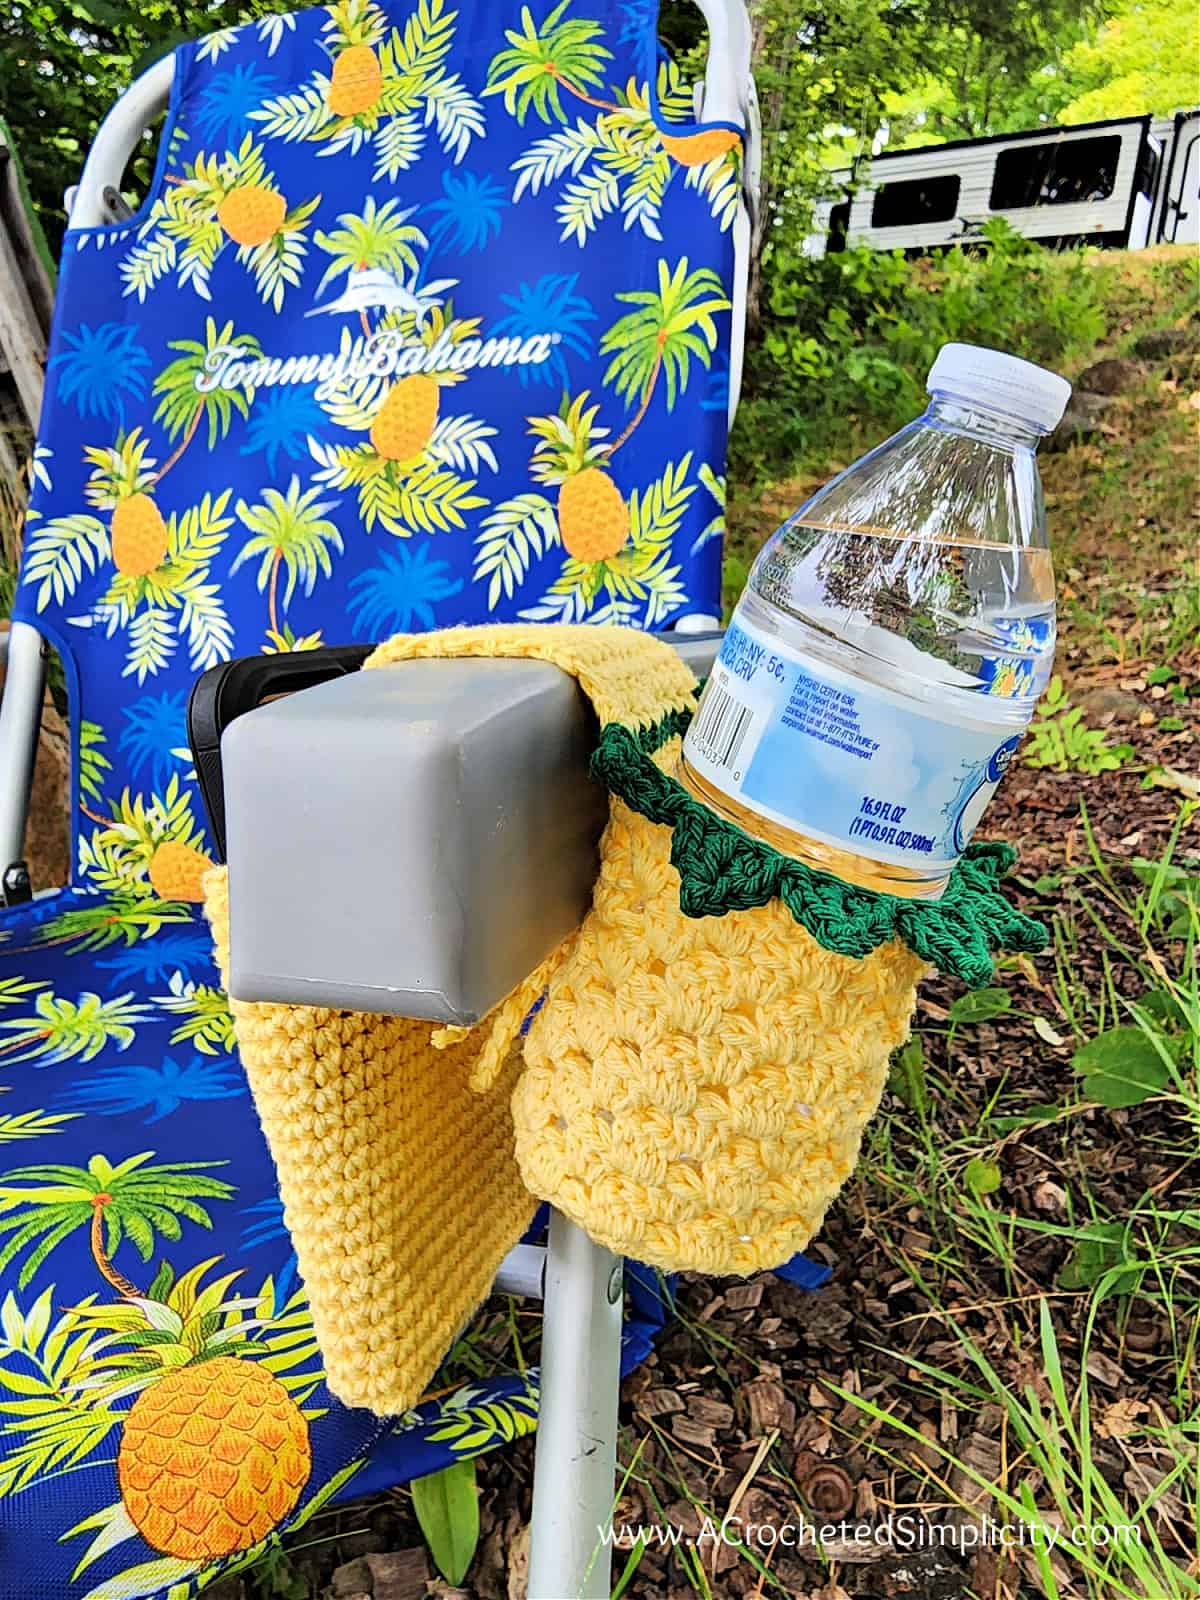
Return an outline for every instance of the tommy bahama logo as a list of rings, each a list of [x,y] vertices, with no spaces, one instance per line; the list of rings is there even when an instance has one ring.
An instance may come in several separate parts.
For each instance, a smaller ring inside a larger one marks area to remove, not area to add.
[[[265,355],[236,339],[211,346],[193,383],[202,395],[217,390],[254,390],[285,385],[313,385],[317,402],[332,399],[340,388],[365,379],[401,378],[420,373],[455,374],[478,368],[540,364],[548,360],[561,337],[559,332],[507,337],[462,337],[466,329],[451,321],[426,329],[427,320],[442,312],[447,292],[457,286],[458,279],[440,279],[421,285],[418,274],[409,282],[384,267],[357,268],[339,296],[304,313],[306,318],[329,314],[359,316],[364,333],[351,339],[345,332],[338,351],[281,357]],[[365,313],[372,308],[412,316],[412,329],[386,328],[371,332]]]
[[[425,372],[462,372],[478,368],[541,364],[549,359],[560,335],[546,332],[525,337],[466,338],[455,342],[449,330],[429,345],[406,343],[403,335],[394,330],[385,330],[366,337],[358,337],[336,352],[282,357],[259,355],[238,341],[213,345],[193,383],[197,392],[208,393],[217,390],[254,390],[292,384],[315,385],[314,394],[318,401],[332,396],[345,383],[365,378],[401,377]]]

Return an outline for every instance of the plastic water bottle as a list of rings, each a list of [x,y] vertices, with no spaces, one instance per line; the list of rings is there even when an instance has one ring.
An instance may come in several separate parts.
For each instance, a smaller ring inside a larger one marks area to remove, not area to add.
[[[1062,417],[1071,389],[1063,377],[1005,353],[948,343],[929,372],[930,405],[923,415],[828,483],[777,530],[756,560],[683,747],[678,776],[696,798],[784,853],[857,885],[912,898],[938,898],[1017,747],[1051,673],[1055,642],[1054,582],[1035,450]]]

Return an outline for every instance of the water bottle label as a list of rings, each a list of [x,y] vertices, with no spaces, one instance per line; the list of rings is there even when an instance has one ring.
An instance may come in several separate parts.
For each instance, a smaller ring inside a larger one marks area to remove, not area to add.
[[[876,861],[947,871],[963,852],[1018,744],[1020,735],[913,711],[911,701],[796,652],[739,618],[729,627],[700,708],[688,732],[684,746],[688,764],[716,789],[787,828]]]

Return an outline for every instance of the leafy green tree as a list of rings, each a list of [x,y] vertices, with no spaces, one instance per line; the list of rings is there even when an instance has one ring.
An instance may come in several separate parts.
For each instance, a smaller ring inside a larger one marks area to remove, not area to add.
[[[211,1217],[200,1201],[232,1196],[234,1187],[203,1170],[223,1163],[185,1162],[147,1166],[153,1152],[144,1152],[114,1165],[101,1155],[92,1155],[86,1168],[45,1164],[10,1171],[0,1187],[0,1234],[8,1235],[0,1251],[0,1268],[6,1268],[32,1244],[18,1278],[18,1286],[25,1289],[48,1254],[69,1235],[86,1226],[93,1258],[104,1279],[123,1297],[138,1297],[142,1292],[111,1260],[122,1240],[129,1239],[145,1262],[150,1259],[157,1236],[177,1241],[182,1233],[181,1219],[211,1229]]]
[[[1059,121],[1075,123],[1148,113],[1164,115],[1194,107],[1200,100],[1200,73],[1197,66],[1197,13],[1194,6],[1176,4],[1174,0],[1127,0],[1093,38],[1083,37],[1067,54],[1062,77],[1062,88],[1071,95],[1059,112]]]
[[[1004,6],[982,7],[977,0],[950,0],[931,20],[918,68],[899,90],[884,97],[889,149],[1028,129],[1056,118],[1062,99],[1062,84],[1069,54],[1098,27],[1106,0],[1012,0]]]
[[[293,475],[285,495],[270,486],[263,491],[263,502],[252,506],[239,499],[236,513],[252,535],[240,551],[230,571],[235,572],[246,562],[259,559],[258,588],[268,592],[269,625],[272,636],[281,637],[281,624],[277,601],[277,587],[281,568],[285,576],[284,608],[288,605],[299,582],[310,595],[318,576],[330,576],[332,568],[328,545],[341,552],[343,545],[337,526],[325,514],[335,508],[337,501],[320,501],[318,487],[301,492],[299,478]]]
[[[617,299],[638,307],[614,323],[601,341],[600,353],[612,355],[604,377],[627,404],[639,403],[634,417],[611,448],[610,455],[625,442],[644,416],[660,374],[665,377],[668,407],[673,407],[677,392],[686,385],[693,355],[707,368],[718,337],[712,315],[729,307],[720,278],[710,267],[690,271],[685,256],[671,270],[662,259],[658,265],[658,289],[618,294]]]
[[[243,390],[218,388],[203,391],[196,388],[196,379],[211,369],[210,363],[220,359],[220,352],[237,348],[244,360],[261,356],[261,347],[253,337],[236,334],[231,320],[219,328],[213,317],[207,317],[204,340],[186,339],[170,342],[168,348],[184,352],[156,377],[153,393],[160,397],[154,415],[176,448],[154,477],[156,483],[175,465],[195,435],[203,418],[207,418],[208,445],[211,450],[228,433],[236,411],[245,419],[250,405]]]
[[[608,105],[591,97],[586,90],[604,85],[604,63],[611,53],[597,40],[601,30],[593,20],[568,16],[570,0],[563,0],[538,24],[528,8],[521,10],[521,30],[506,30],[509,46],[492,62],[486,94],[503,94],[505,107],[522,125],[530,109],[543,121],[560,120],[564,115],[559,86],[589,104]]]
[[[39,216],[56,250],[65,221],[63,191],[77,180],[84,156],[100,120],[131,79],[177,43],[258,16],[289,9],[288,0],[83,0],[10,0],[0,11],[0,107],[13,135]],[[131,166],[131,183],[143,192],[149,184],[155,142],[150,134]]]
[[[39,1060],[49,1065],[77,1059],[90,1062],[107,1044],[114,1043],[123,1050],[134,1040],[137,1025],[145,1018],[148,1008],[129,993],[105,1000],[93,993],[82,993],[73,1001],[45,991],[37,996],[32,1014],[3,1022],[2,1030],[15,1036],[0,1043],[0,1056],[6,1064]]]

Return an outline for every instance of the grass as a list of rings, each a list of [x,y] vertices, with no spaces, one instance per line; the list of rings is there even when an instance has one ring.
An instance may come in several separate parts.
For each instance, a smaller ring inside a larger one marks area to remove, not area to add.
[[[1001,1476],[989,1478],[945,1448],[939,1448],[940,1466],[923,1465],[930,1487],[970,1514],[978,1509],[948,1482],[955,1470],[995,1506],[995,1515],[1028,1529],[1037,1585],[1048,1600],[1058,1600],[1082,1579],[1088,1595],[1176,1600],[1200,1594],[1200,1581],[1167,1552],[1152,1513],[1171,1487],[1183,1485],[1194,1470],[1194,1447],[1165,1418],[1151,1431],[1169,1450],[1170,1467],[1159,1483],[1131,1501],[1118,1495],[1095,1460],[1093,1407],[1086,1367],[1077,1385],[1068,1390],[1051,1305],[1043,1296],[1038,1302],[1038,1352],[1042,1382],[1029,1382],[1018,1392],[974,1340],[951,1319],[950,1323],[975,1369],[971,1377],[914,1361],[914,1372],[938,1392],[973,1410],[991,1404],[1001,1409],[1006,1449]],[[877,1405],[848,1393],[844,1397],[871,1419],[889,1420]],[[1095,1307],[1091,1308],[1081,1347],[1086,1362]],[[926,1446],[925,1436],[906,1427],[913,1441]]]
[[[661,1341],[654,1381],[729,1400],[745,1429],[740,1393],[749,1379],[776,1382],[799,1420],[793,1433],[770,1428],[739,1453],[691,1445],[635,1404],[621,1443],[625,1476],[613,1520],[697,1526],[770,1503],[813,1521],[845,1461],[855,1481],[853,1509],[965,1522],[986,1514],[1041,1530],[1022,1550],[970,1560],[952,1592],[984,1600],[1177,1600],[1200,1594],[1197,1456],[1200,1451],[1200,884],[1196,803],[1139,789],[1152,749],[1105,771],[1104,751],[1123,747],[1115,733],[1062,751],[1048,731],[1049,760],[1036,796],[1083,804],[1021,880],[1023,898],[1051,923],[1052,949],[1040,962],[1010,957],[981,997],[942,982],[923,989],[914,1037],[895,1057],[883,1113],[870,1128],[859,1171],[824,1229],[843,1269],[889,1308],[883,1341],[847,1336],[848,1354],[827,1355],[819,1337],[778,1350],[756,1324],[727,1325],[708,1309],[719,1293],[703,1279],[683,1285],[676,1330]],[[1195,368],[1159,365],[1109,409],[1106,436],[1043,461],[1059,584],[1064,702],[1077,704],[1091,684],[1129,683],[1158,724],[1143,739],[1181,738],[1196,721],[1200,593],[1194,574]],[[701,1542],[664,1555],[644,1538],[616,1555],[616,1593],[635,1600],[687,1593],[703,1597],[878,1594],[875,1570],[815,1551],[800,1577],[784,1552],[742,1540],[733,1569]],[[1142,330],[1177,324],[1195,308],[1188,252],[1150,252],[1093,262],[1104,279],[1105,343],[1073,352],[1073,373],[1102,355],[1126,355]],[[867,442],[854,421],[820,460],[799,460],[781,482],[750,494],[733,486],[725,597],[731,605],[765,536],[819,483]],[[501,1366],[520,1371],[537,1360],[539,1321],[528,1305],[494,1300],[458,1341],[441,1376],[448,1388]],[[1132,1029],[1157,1069],[1149,1092],[1122,1106],[1089,1099],[1077,1051],[1115,1029]],[[299,1561],[361,1527],[370,1505],[322,1517],[248,1580],[255,1599],[300,1600],[313,1592]],[[528,1447],[479,1463],[486,1504],[523,1513]],[[1142,1538],[1097,1547],[1062,1536],[1092,1524],[1137,1526]],[[409,1544],[419,1537],[403,1493],[385,1502]],[[1111,837],[1126,828],[1147,835],[1142,845],[1116,850]],[[1195,765],[1195,741],[1160,765]]]
[[[825,1232],[853,1275],[897,1287],[918,1308],[894,1319],[886,1343],[853,1347],[852,1383],[838,1382],[815,1351],[784,1367],[783,1388],[802,1416],[823,1392],[834,1406],[828,1457],[856,1462],[880,1509],[1027,1524],[1032,1543],[967,1563],[967,1593],[978,1600],[1179,1599],[1200,1594],[1200,1064],[1200,861],[1195,852],[1200,805],[1183,798],[1145,857],[1111,849],[1088,808],[1089,799],[1107,815],[1121,766],[1127,830],[1141,822],[1137,779],[1157,758],[1071,716],[1072,694],[1115,681],[1160,697],[1150,718],[1160,733],[1183,733],[1196,722],[1200,602],[1194,531],[1194,463],[1200,364],[1147,365],[1142,381],[1110,403],[1104,437],[1043,461],[1060,594],[1062,687],[1034,751],[1046,767],[1092,780],[1053,868],[1024,882],[1053,930],[1049,957],[1003,961],[994,990],[969,998],[942,984],[924,994],[914,1038],[895,1057],[884,1112],[871,1127],[857,1178]],[[1179,251],[1096,261],[1106,278],[1107,342],[1076,354],[1073,372],[1104,356],[1129,354],[1141,330],[1179,324],[1195,310],[1194,265]],[[660,1420],[638,1418],[627,1445],[638,1506],[656,1521],[720,1517],[724,1503],[697,1459]],[[733,503],[725,576],[730,607],[765,536],[860,446],[848,432],[835,462],[800,462],[795,475]],[[681,1316],[703,1392],[734,1394],[748,1372],[780,1373],[754,1340],[729,1339],[684,1300]],[[1080,1048],[1117,1028],[1142,1041],[1155,1085],[1118,1083],[1072,1063]],[[757,1482],[794,1516],[813,1513],[785,1443],[774,1443],[756,1464]],[[879,1593],[872,1568],[830,1560],[809,1572],[814,1594]],[[746,1552],[742,1594],[798,1593],[759,1552]],[[667,1571],[688,1594],[722,1594],[722,1576],[692,1556]],[[629,1595],[651,1596],[657,1578],[637,1579],[653,1552],[633,1550],[624,1582]],[[1094,1545],[1080,1529],[1135,1530]],[[1100,1104],[1084,1090],[1096,1086],[1125,1105]]]
[[[1001,1513],[1068,1530],[1094,1522],[1127,1523],[1140,1529],[1144,1543],[1114,1545],[1102,1554],[1067,1543],[1037,1565],[1035,1593],[1173,1597],[1200,1594],[1200,1582],[1179,1555],[1196,1544],[1200,1404],[1195,1357],[1200,1325],[1200,1208],[1164,1203],[1163,1191],[1148,1190],[1124,1215],[1114,1215],[1070,1156],[1076,1122],[1101,1110],[1068,1090],[1043,1105],[1032,1104],[1002,1078],[975,1098],[961,1089],[953,1023],[943,1029],[935,1065],[910,1045],[896,1089],[911,1116],[879,1120],[859,1179],[875,1236],[915,1280],[957,1348],[953,1366],[907,1358],[917,1382],[972,1412],[989,1403],[999,1408],[1006,1446],[1004,1474],[992,1481],[937,1442],[938,1468],[909,1457],[934,1491],[965,1508],[963,1494],[947,1490],[947,1474],[985,1490]],[[1198,809],[1185,803],[1161,855],[1127,880],[1092,842],[1088,859],[1073,872],[1055,919],[1054,1034],[1082,1040],[1124,1023],[1140,1029],[1169,1067],[1166,1088],[1144,1104],[1145,1136],[1178,1174],[1200,1158],[1200,866],[1179,856]],[[1156,1457],[1155,1481],[1140,1492],[1116,1489],[1098,1457],[1096,1429],[1106,1424],[1089,1391],[1088,1366],[1097,1327],[1107,1322],[1119,1348],[1131,1322],[1147,1311],[1168,1334],[1162,1369],[1171,1382],[1159,1400],[1138,1403],[1126,1426],[1109,1423],[1109,1435],[1133,1470],[1145,1457]],[[1022,1140],[1035,1134],[1043,1147],[1056,1136],[1063,1167],[1073,1178],[1062,1223],[1051,1223],[983,1194],[963,1179],[972,1167],[1013,1166]],[[997,1312],[987,1349],[950,1303],[949,1283]],[[1063,1264],[1056,1287],[1026,1267],[1027,1246],[1048,1239],[1056,1241]],[[904,1247],[891,1219],[916,1208],[931,1241],[918,1257]],[[1073,1384],[1065,1385],[1059,1341],[1068,1322]],[[1099,940],[1104,955],[1099,971],[1079,961],[1086,942]],[[882,1420],[880,1409],[849,1395],[866,1418]],[[889,1422],[925,1446],[930,1441],[890,1414]],[[1142,992],[1132,1000],[1117,985],[1118,972]],[[1169,1491],[1183,1509],[1159,1516]],[[1003,1300],[993,1292],[997,1268],[1004,1284]],[[1029,1377],[1018,1385],[1010,1374],[1024,1365]]]

